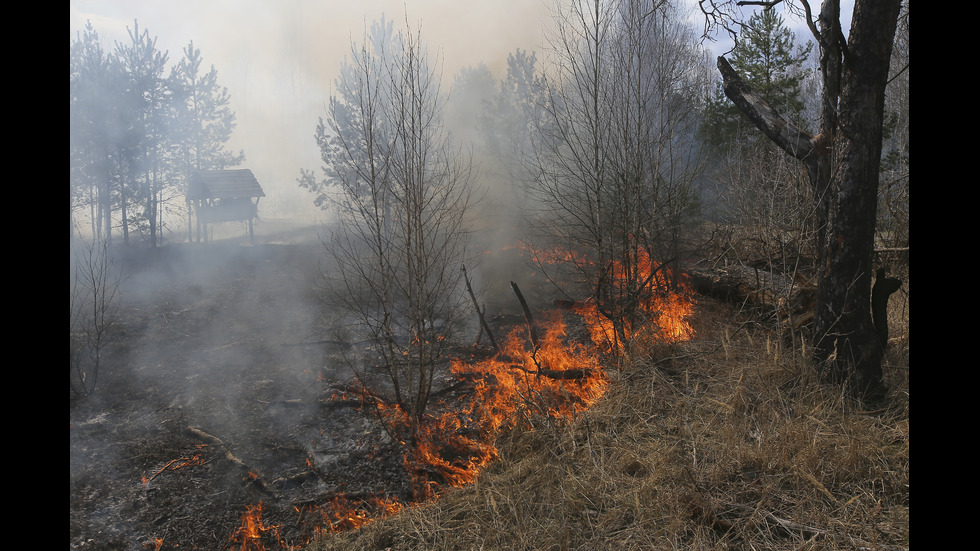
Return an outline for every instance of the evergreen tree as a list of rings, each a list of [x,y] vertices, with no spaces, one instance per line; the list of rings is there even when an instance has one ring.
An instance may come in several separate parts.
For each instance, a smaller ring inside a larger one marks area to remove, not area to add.
[[[379,21],[374,21],[362,44],[353,44],[350,54],[341,65],[340,74],[336,80],[336,93],[329,98],[327,120],[320,119],[314,136],[321,153],[323,178],[318,178],[312,170],[302,169],[299,185],[314,194],[314,205],[325,210],[332,206],[335,187],[348,188],[350,193],[379,200],[385,219],[390,207],[390,173],[392,169],[393,156],[387,153],[391,148],[396,134],[385,112],[394,110],[391,88],[386,81],[400,51],[404,48],[404,38],[401,32],[395,33],[393,23],[383,16]]]
[[[134,123],[140,138],[126,153],[126,171],[121,200],[124,243],[129,243],[130,223],[135,223],[138,229],[148,231],[151,246],[156,246],[162,193],[167,181],[164,175],[167,169],[165,157],[173,115],[173,92],[165,75],[169,53],[156,49],[156,38],[151,38],[146,30],[140,31],[138,23],[134,23],[133,29],[129,29],[130,43],[116,45],[116,55],[122,64],[127,76],[127,95],[136,107]],[[131,214],[129,210],[130,204],[143,210]]]
[[[76,210],[87,207],[91,234],[98,240],[111,240],[112,212],[118,205],[120,190],[119,168],[126,144],[133,141],[133,106],[126,94],[127,89],[123,67],[117,57],[106,51],[102,46],[97,33],[90,22],[70,45],[70,164],[71,226],[74,232]]]
[[[218,83],[218,73],[213,64],[207,73],[201,74],[202,57],[192,40],[184,50],[184,57],[175,69],[173,76],[175,89],[179,95],[180,134],[176,137],[182,144],[188,165],[197,170],[217,170],[238,165],[244,160],[244,152],[235,153],[227,151],[225,147],[236,124],[236,116],[230,107],[230,96],[227,89]]]
[[[876,326],[870,310],[875,309],[875,317],[887,315],[878,291],[872,291],[876,222],[883,147],[886,90],[890,79],[889,68],[902,5],[901,0],[855,0],[846,36],[839,1],[825,0],[815,21],[807,8],[808,26],[820,45],[821,107],[817,133],[812,134],[775,109],[723,56],[716,63],[723,79],[725,93],[770,141],[805,167],[812,188],[815,216],[817,264],[817,295],[813,327],[814,335],[813,358],[823,379],[847,384],[855,395],[876,402],[884,397],[882,361],[884,355],[883,326]],[[726,1],[704,6],[705,13],[729,29],[731,22],[724,13],[738,3]]]
[[[488,67],[483,62],[475,66],[464,67],[455,75],[451,93],[447,101],[445,117],[448,129],[458,143],[465,147],[480,150],[485,146],[485,135],[481,131],[480,124],[488,105],[497,93],[498,83]]]
[[[190,44],[181,63],[168,69],[168,53],[157,49],[156,40],[136,24],[129,31],[129,40],[107,52],[90,22],[70,43],[70,223],[72,232],[77,231],[79,220],[87,218],[91,235],[98,240],[111,240],[115,224],[119,226],[125,244],[134,230],[143,233],[153,247],[158,243],[174,198],[185,191],[184,184],[193,169],[221,169],[242,163],[245,154],[229,152],[224,148],[235,126],[228,91],[217,84],[217,71],[213,68],[202,76],[200,52]]]
[[[548,84],[538,68],[536,53],[518,48],[507,58],[507,74],[495,87],[495,93],[486,104],[486,109],[480,120],[480,127],[488,153],[494,161],[487,167],[490,177],[506,183],[513,187],[510,200],[516,202],[515,207],[520,208],[527,205],[528,200],[526,184],[530,181],[528,162],[534,157],[533,136],[536,131],[545,127],[547,120],[544,108],[546,102]]]
[[[184,183],[185,197],[187,184],[193,172],[199,170],[218,170],[239,165],[244,161],[244,152],[233,153],[224,149],[235,126],[235,114],[230,107],[230,96],[227,89],[218,83],[218,74],[213,64],[207,73],[201,74],[202,56],[192,41],[183,49],[184,57],[174,69],[171,76],[171,86],[175,93],[176,121],[173,138],[179,149],[180,176]],[[191,204],[187,198],[188,241],[192,239]]]
[[[808,73],[804,65],[812,49],[812,43],[797,47],[794,35],[785,25],[784,19],[774,10],[770,9],[752,14],[731,56],[731,63],[752,89],[758,91],[773,108],[795,123],[800,124],[804,106],[801,89],[801,85]],[[710,145],[725,149],[747,134],[753,137],[760,136],[752,124],[725,95],[719,84],[707,105],[702,133]]]
[[[785,273],[798,271],[800,258],[813,258],[816,254],[816,233],[812,195],[805,168],[798,164],[788,162],[786,154],[763,135],[756,127],[727,97],[719,84],[708,103],[700,134],[714,154],[716,183],[719,187],[716,215],[729,223],[734,240],[752,244],[752,255],[766,259],[771,269]],[[803,84],[808,75],[805,65],[812,49],[811,42],[798,48],[793,34],[777,11],[770,9],[754,13],[747,22],[732,54],[731,64],[745,77],[745,82],[779,113],[799,127],[805,128]]]

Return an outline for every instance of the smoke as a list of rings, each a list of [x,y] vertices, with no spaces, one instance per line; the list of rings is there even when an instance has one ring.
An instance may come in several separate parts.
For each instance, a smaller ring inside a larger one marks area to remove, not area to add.
[[[229,151],[245,150],[246,160],[243,166],[251,169],[267,194],[260,207],[262,217],[314,220],[322,217],[307,194],[295,184],[301,168],[319,170],[321,163],[313,132],[329,98],[343,58],[350,52],[351,40],[360,38],[365,28],[382,16],[420,28],[428,47],[440,54],[446,85],[461,68],[485,63],[498,78],[505,72],[507,54],[518,48],[539,49],[550,3],[544,0],[511,0],[478,4],[441,0],[406,2],[398,0],[369,0],[362,2],[321,2],[305,0],[282,3],[256,0],[230,3],[189,1],[151,2],[72,0],[70,7],[70,33],[72,41],[90,20],[108,50],[128,40],[127,27],[132,28],[135,20],[156,39],[158,50],[169,52],[170,62],[177,63],[190,40],[201,51],[206,71],[212,64],[218,71],[219,83],[229,89],[232,110],[237,114],[237,127],[228,146]]]

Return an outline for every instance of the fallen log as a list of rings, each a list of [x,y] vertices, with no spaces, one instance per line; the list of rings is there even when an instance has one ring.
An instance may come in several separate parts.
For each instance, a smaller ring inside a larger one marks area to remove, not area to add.
[[[762,270],[742,265],[731,265],[716,268],[687,267],[685,271],[694,290],[702,295],[741,305],[750,306],[760,310],[764,316],[775,316],[780,320],[785,320],[792,328],[797,329],[812,322],[816,296],[816,286],[808,283],[800,283],[792,278],[772,271]]]
[[[788,299],[805,293],[811,286],[799,284],[791,278],[778,273],[742,265],[730,265],[730,266],[711,268],[689,267],[685,270],[693,287],[698,293],[727,301],[742,303],[746,302],[759,305],[774,305],[781,299]]]

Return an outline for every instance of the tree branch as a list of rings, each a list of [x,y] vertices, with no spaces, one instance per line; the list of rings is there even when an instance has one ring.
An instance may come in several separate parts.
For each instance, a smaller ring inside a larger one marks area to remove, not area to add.
[[[498,354],[501,350],[497,343],[490,327],[485,318],[484,313],[480,309],[478,302],[472,289],[470,281],[466,273],[465,264],[461,269],[467,290],[472,300],[475,309],[476,309],[482,329],[485,330],[494,349]]]
[[[775,6],[781,3],[784,0],[742,0],[735,3],[739,6],[760,6],[766,9],[770,9]]]
[[[269,494],[274,494],[264,481],[264,480],[256,471],[236,457],[227,447],[221,439],[193,426],[187,426],[188,431],[202,439],[206,440],[218,447],[223,451],[227,460],[238,467],[247,474],[246,479],[250,479],[259,489]]]
[[[798,160],[807,160],[818,144],[819,135],[815,137],[791,123],[776,111],[761,95],[754,91],[747,85],[724,57],[719,57],[717,64],[723,78],[723,87],[726,95],[753,123],[757,127],[779,147]]]
[[[539,347],[539,340],[534,325],[530,310],[525,299],[516,282],[511,281],[511,285],[521,304],[529,330],[530,339],[532,343],[535,353]]]

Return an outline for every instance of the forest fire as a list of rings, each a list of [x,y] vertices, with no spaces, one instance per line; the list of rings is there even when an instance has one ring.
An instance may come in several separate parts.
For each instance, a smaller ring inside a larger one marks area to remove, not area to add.
[[[428,417],[416,427],[405,461],[416,483],[416,497],[426,499],[437,496],[440,483],[456,487],[473,482],[483,467],[500,456],[494,442],[501,433],[533,418],[543,418],[558,421],[571,418],[592,406],[605,392],[608,380],[601,366],[599,353],[620,353],[628,340],[642,338],[649,342],[679,342],[694,336],[687,319],[694,311],[689,288],[674,280],[670,270],[641,253],[631,271],[613,262],[606,276],[615,292],[623,295],[624,280],[632,280],[646,291],[638,302],[640,315],[631,323],[615,325],[592,301],[577,301],[570,309],[584,320],[594,347],[567,338],[565,320],[560,309],[550,311],[540,321],[533,321],[517,285],[512,284],[525,310],[527,326],[513,328],[495,356],[481,361],[453,360],[451,370],[458,378],[475,381],[475,389],[463,401],[440,415]],[[582,264],[582,259],[566,251],[556,250],[544,253],[522,246],[531,254],[536,265]],[[405,415],[393,424],[404,427],[411,425]],[[398,410],[389,407],[388,415],[399,415]],[[536,336],[540,329],[544,337]]]
[[[326,522],[324,530],[334,533],[357,529],[371,522],[377,518],[396,513],[403,508],[403,504],[394,498],[371,498],[363,500],[348,499],[342,496],[337,496],[326,505],[313,508],[321,517]]]
[[[674,289],[668,284],[674,277],[670,269],[642,254],[635,267],[635,273],[630,276],[633,281],[644,282],[643,286],[653,290],[638,295],[635,299],[639,304],[637,320],[623,319],[618,332],[615,320],[602,313],[594,300],[576,303],[572,308],[584,318],[590,329],[593,342],[607,352],[622,351],[626,343],[638,339],[653,342],[675,343],[690,339],[694,331],[687,320],[693,312],[692,293],[680,277],[673,283]],[[610,268],[613,292],[620,297],[627,296],[629,292],[620,288],[618,282],[628,279],[621,264],[617,262]]]
[[[340,494],[321,504],[296,508],[301,524],[313,527],[311,536],[321,532],[334,533],[357,529],[375,520],[402,510],[406,505],[436,499],[446,488],[463,486],[474,482],[485,467],[500,456],[495,440],[504,432],[519,426],[533,427],[537,423],[558,423],[571,419],[597,402],[605,394],[609,381],[600,361],[603,354],[621,354],[627,341],[641,339],[647,342],[677,342],[690,338],[693,332],[687,320],[694,307],[687,288],[674,282],[670,270],[644,257],[635,265],[632,274],[613,263],[605,277],[631,279],[653,290],[643,295],[635,323],[614,324],[592,300],[574,302],[570,307],[556,308],[533,319],[516,284],[512,284],[525,309],[526,323],[512,328],[493,356],[480,359],[452,359],[449,369],[458,381],[472,384],[456,398],[431,403],[425,414],[416,419],[399,406],[387,403],[363,388],[361,404],[376,410],[390,435],[404,447],[402,462],[412,481],[411,496],[407,503],[392,497],[357,498]],[[243,524],[235,536],[244,549],[261,549],[260,540],[275,541],[275,527],[262,526],[260,505],[243,514]],[[568,325],[573,319],[582,321],[591,343],[582,342],[568,335]],[[566,252],[537,256],[535,261],[559,262],[579,261]],[[334,396],[339,400],[350,401],[346,395]],[[618,284],[609,287],[619,293]],[[671,291],[668,282],[676,284]]]
[[[598,271],[593,260],[563,249],[543,250],[524,246],[534,265],[541,267],[571,265],[586,275],[595,290],[594,294],[603,298],[603,306],[597,303],[595,296],[587,300],[571,302],[567,306],[583,317],[590,331],[593,343],[606,353],[621,353],[628,342],[640,339],[649,342],[680,342],[693,337],[693,330],[687,320],[693,312],[692,293],[683,275],[676,274],[667,266],[652,259],[644,249],[638,249],[628,256],[631,261],[614,260]]]
[[[479,362],[453,361],[451,368],[458,378],[475,381],[474,392],[465,398],[463,403],[438,416],[431,416],[419,425],[414,436],[414,444],[406,455],[405,462],[415,481],[417,499],[437,498],[441,484],[456,487],[474,482],[483,467],[498,457],[499,453],[494,443],[500,433],[532,417],[545,417],[557,420],[569,418],[595,403],[604,393],[607,381],[598,364],[598,358],[583,345],[565,342],[565,325],[559,312],[553,312],[548,318],[544,337],[538,341],[538,347],[528,346],[522,328],[515,328],[503,344],[502,351],[494,357]]]

